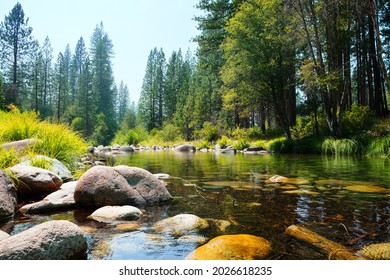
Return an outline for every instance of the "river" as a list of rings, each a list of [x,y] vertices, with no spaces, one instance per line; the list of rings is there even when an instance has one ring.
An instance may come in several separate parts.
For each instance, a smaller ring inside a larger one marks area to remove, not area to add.
[[[184,213],[191,213],[203,218],[211,218],[229,221],[231,225],[225,229],[224,234],[234,234],[245,233],[264,237],[273,243],[273,252],[269,259],[295,259],[299,260],[328,259],[327,255],[310,245],[285,234],[284,230],[291,224],[300,225],[318,233],[329,239],[356,250],[366,245],[374,243],[390,242],[390,161],[386,159],[374,159],[350,157],[337,157],[313,155],[250,155],[239,153],[233,155],[213,153],[177,153],[170,151],[142,151],[114,158],[112,163],[141,167],[153,173],[165,173],[170,175],[169,179],[164,179],[168,184],[168,189],[174,198],[172,202],[165,205],[146,207],[136,229],[128,232],[120,230],[115,226],[99,223],[85,218],[91,213],[84,210],[75,210],[47,215],[16,218],[11,225],[13,234],[42,221],[53,219],[67,219],[81,226],[86,232],[89,244],[88,259],[114,259],[129,260],[182,259],[199,245],[194,242],[180,242],[174,237],[154,234],[150,228],[153,223],[164,218]],[[276,183],[268,180],[275,175],[287,177],[288,181]],[[206,238],[211,238],[222,233],[209,231],[204,234]]]

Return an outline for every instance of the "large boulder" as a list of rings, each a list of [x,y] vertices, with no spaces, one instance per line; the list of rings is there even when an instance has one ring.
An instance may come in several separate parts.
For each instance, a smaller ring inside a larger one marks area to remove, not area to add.
[[[68,221],[50,221],[41,224],[0,241],[0,260],[57,260],[78,259],[85,258],[87,247],[86,239],[81,229],[76,225]]]
[[[172,198],[166,187],[166,183],[158,179],[149,172],[140,168],[125,166],[110,167],[106,166],[94,166],[82,175],[79,179],[75,189],[74,198],[78,205],[89,208],[97,208],[105,206],[124,205],[140,206],[142,205],[167,201],[172,199]]]
[[[121,221],[137,220],[142,214],[142,212],[137,208],[133,206],[125,205],[123,206],[105,206],[98,209],[93,212],[88,218],[90,218],[100,222],[111,223]]]
[[[197,248],[186,257],[187,260],[246,260],[265,259],[271,253],[271,243],[267,240],[261,237],[247,234],[240,234],[236,235],[224,235],[214,238],[205,244]]]
[[[25,139],[23,140],[22,140],[11,142],[6,143],[1,145],[0,147],[3,148],[8,151],[9,150],[13,149],[15,151],[21,151],[27,148],[36,144],[38,140],[34,139]]]
[[[24,214],[35,214],[48,212],[69,209],[75,206],[74,193],[77,181],[69,182],[63,184],[59,190],[52,193],[47,196],[42,200],[34,203],[27,204],[21,207],[19,211]]]
[[[64,181],[69,181],[73,179],[73,176],[70,170],[60,161],[56,159],[41,155],[37,155],[33,157],[27,157],[23,159],[23,160],[20,164],[29,166],[33,166],[34,162],[44,162],[48,167],[47,169],[52,172],[56,174]]]
[[[17,197],[16,190],[12,182],[6,174],[1,170],[0,171],[0,220],[11,216],[15,213],[17,202]]]
[[[180,145],[176,147],[175,146],[175,151],[180,152],[196,152],[196,147],[192,145],[186,144],[182,144],[184,145]]]
[[[163,219],[164,220],[159,221],[154,224],[153,228],[158,232],[168,233],[174,236],[181,236],[193,233],[196,233],[209,227],[209,222],[204,219],[192,214],[180,214],[175,216]]]
[[[51,171],[40,168],[17,164],[8,170],[13,173],[13,176],[16,177],[15,183],[17,190],[18,194],[24,197],[35,196],[39,196],[46,195],[58,190],[61,186],[63,182],[61,178],[57,175]]]

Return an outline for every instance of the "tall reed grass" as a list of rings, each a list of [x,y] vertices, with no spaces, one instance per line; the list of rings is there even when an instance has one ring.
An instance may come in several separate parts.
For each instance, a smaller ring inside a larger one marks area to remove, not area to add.
[[[60,160],[72,170],[75,166],[75,157],[80,156],[85,152],[87,144],[78,133],[74,132],[65,124],[53,124],[46,121],[41,121],[36,113],[32,112],[25,112],[21,113],[17,108],[9,112],[0,111],[0,144],[8,142],[26,139],[33,138],[38,140],[36,144],[30,147],[25,151],[18,155],[19,156],[38,154],[43,155]]]
[[[340,139],[328,138],[324,140],[324,141],[321,148],[323,153],[328,154],[332,154],[337,156],[346,155],[357,155],[362,154],[363,150],[362,144],[358,141],[354,139]]]
[[[372,157],[389,158],[390,156],[390,134],[387,135],[373,140],[372,140],[367,149],[367,156]]]

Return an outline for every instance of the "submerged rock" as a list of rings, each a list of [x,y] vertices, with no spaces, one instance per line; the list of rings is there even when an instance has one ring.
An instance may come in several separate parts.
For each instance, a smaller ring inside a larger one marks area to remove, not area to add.
[[[8,170],[17,178],[14,182],[17,189],[17,193],[25,197],[46,195],[58,190],[61,186],[63,182],[59,176],[52,172],[41,168],[34,167],[18,164]]]
[[[43,213],[53,211],[69,209],[75,206],[74,193],[77,181],[72,182],[64,183],[59,190],[50,194],[40,201],[22,206],[22,207],[18,210],[24,214],[32,214]]]
[[[168,233],[175,236],[181,236],[186,235],[190,233],[196,233],[209,227],[208,221],[197,216],[192,214],[180,214],[175,216],[164,219],[155,223],[153,227],[157,232],[161,232]]]
[[[77,204],[84,207],[95,208],[106,206],[119,205],[129,205],[138,206],[147,204],[163,202],[171,200],[172,198],[166,187],[166,183],[158,179],[149,172],[140,168],[125,166],[110,167],[106,166],[95,166],[90,169],[81,176],[76,186],[74,197]]]
[[[269,180],[269,182],[276,183],[292,184],[297,185],[309,185],[310,183],[311,182],[305,179],[297,178],[288,178],[283,176],[275,175],[276,176],[272,176]]]
[[[86,238],[80,228],[76,225],[68,221],[50,221],[41,224],[0,241],[0,260],[56,260],[81,259],[85,257],[87,246]]]
[[[236,235],[224,235],[214,238],[205,244],[196,249],[185,258],[188,260],[247,260],[264,259],[271,253],[271,243],[267,240],[261,237],[245,234],[240,234]]]
[[[15,189],[14,185],[7,175],[8,174],[4,173],[0,168],[0,220],[14,215],[15,211],[16,211],[17,199],[16,189]]]
[[[111,223],[117,221],[124,221],[135,220],[139,218],[142,214],[142,212],[137,208],[133,206],[125,205],[123,206],[105,206],[94,211],[88,218],[94,219],[95,220],[101,222]]]
[[[371,185],[352,185],[344,187],[344,189],[355,192],[372,193],[389,193],[390,191],[390,189],[389,189],[382,187]]]

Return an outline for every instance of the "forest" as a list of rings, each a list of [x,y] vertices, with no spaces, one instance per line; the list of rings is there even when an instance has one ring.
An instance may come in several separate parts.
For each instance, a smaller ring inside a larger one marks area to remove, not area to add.
[[[390,156],[390,129],[387,123],[390,86],[389,74],[390,60],[390,3],[385,0],[199,0],[197,7],[201,15],[193,18],[200,34],[192,39],[199,45],[195,53],[179,49],[167,55],[157,46],[151,50],[147,62],[139,100],[131,101],[127,85],[122,82],[116,86],[112,66],[114,46],[102,23],[97,24],[91,35],[89,47],[81,36],[74,51],[65,45],[64,51],[54,56],[49,37],[42,42],[35,40],[22,6],[18,2],[0,24],[0,109],[9,111],[15,106],[22,111],[35,111],[41,119],[56,123],[65,123],[93,144],[156,144],[195,141],[202,147],[229,141],[243,147],[251,145],[253,141],[276,138],[288,143],[300,141],[299,146],[316,143],[315,139],[321,139],[322,148],[330,147],[329,141],[348,141],[357,147],[356,153],[380,138]]]

